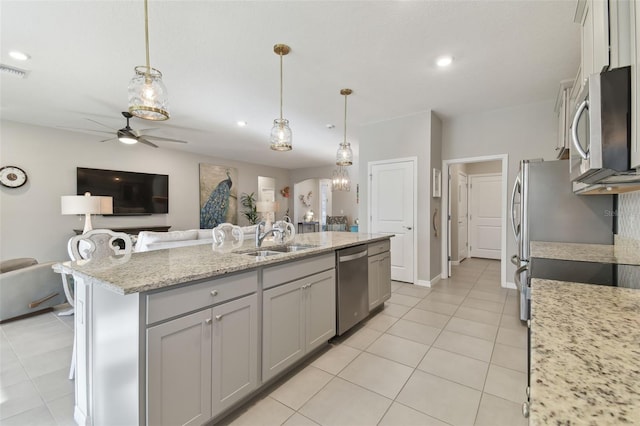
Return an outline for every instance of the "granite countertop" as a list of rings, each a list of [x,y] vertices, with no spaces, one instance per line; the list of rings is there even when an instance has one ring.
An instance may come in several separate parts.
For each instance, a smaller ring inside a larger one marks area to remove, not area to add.
[[[583,424],[588,425],[609,425],[640,424],[640,290],[548,280],[532,279],[532,291],[530,425],[546,424],[565,425]]]
[[[302,258],[307,256],[328,253],[341,248],[388,239],[391,235],[340,232],[299,233],[289,244],[301,244],[317,246],[313,248],[263,257],[249,256],[241,252],[256,250],[254,239],[244,241],[243,246],[232,251],[224,251],[213,248],[212,244],[189,246],[138,253],[119,258],[115,257],[93,261],[68,262],[64,264],[65,270],[92,280],[122,295],[158,289],[195,280],[210,278],[234,272],[256,268]],[[265,241],[260,249],[266,249],[276,243]]]
[[[530,257],[576,261],[608,263],[634,265],[640,265],[640,251],[635,244],[621,244],[617,243],[613,245],[568,243],[552,242],[532,241],[530,244]]]

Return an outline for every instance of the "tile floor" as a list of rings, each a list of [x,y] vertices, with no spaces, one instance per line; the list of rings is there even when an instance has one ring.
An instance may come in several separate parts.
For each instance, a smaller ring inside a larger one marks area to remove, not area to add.
[[[526,385],[526,329],[518,319],[516,292],[499,287],[500,262],[480,259],[470,259],[453,268],[453,277],[428,288],[393,282],[392,297],[383,310],[352,332],[333,341],[330,347],[272,386],[246,406],[221,422],[228,425],[320,425],[333,426],[372,425],[399,426],[422,425],[470,425],[515,426],[528,424],[519,411]],[[0,421],[1,425],[73,425],[73,382],[67,379],[72,346],[73,318],[47,314],[0,325]]]

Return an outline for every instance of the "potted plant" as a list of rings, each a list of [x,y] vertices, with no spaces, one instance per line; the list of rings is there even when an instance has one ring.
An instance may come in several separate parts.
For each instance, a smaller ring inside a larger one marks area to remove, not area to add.
[[[256,203],[255,195],[253,192],[249,194],[245,193],[241,193],[241,203],[244,208],[243,214],[248,221],[251,225],[255,225],[258,221],[259,218],[257,210]]]

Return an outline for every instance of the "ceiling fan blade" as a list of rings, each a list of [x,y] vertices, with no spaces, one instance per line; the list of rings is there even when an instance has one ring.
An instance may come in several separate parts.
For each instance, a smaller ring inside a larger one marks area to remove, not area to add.
[[[115,132],[111,131],[107,131],[90,129],[82,128],[71,127],[61,126],[55,126],[58,128],[72,130],[77,130],[87,132],[91,132],[107,134],[112,134]]]
[[[111,138],[99,141],[100,142],[104,142],[115,141],[119,139],[116,137],[112,138]]]
[[[89,118],[85,118],[85,119],[101,126],[107,128],[111,130],[117,131],[117,129],[113,128],[110,127],[106,125],[95,120]]]
[[[181,143],[189,143],[186,141],[168,138],[161,137],[157,136],[149,135],[144,135],[144,138],[162,141],[174,142]]]
[[[139,137],[138,140],[138,142],[142,143],[149,146],[156,148],[158,148],[158,146],[151,142],[146,139],[144,138],[146,137]]]

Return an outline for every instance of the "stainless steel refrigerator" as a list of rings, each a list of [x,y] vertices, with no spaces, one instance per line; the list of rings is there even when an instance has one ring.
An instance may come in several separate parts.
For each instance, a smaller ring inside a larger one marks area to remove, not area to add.
[[[534,241],[600,244],[613,244],[614,216],[615,207],[613,195],[574,195],[570,181],[568,160],[551,161],[533,160],[525,160],[520,162],[520,170],[513,187],[510,212],[512,228],[518,252],[510,258],[517,267],[514,278],[520,295],[520,318],[524,321],[529,319],[530,282],[530,242]]]

